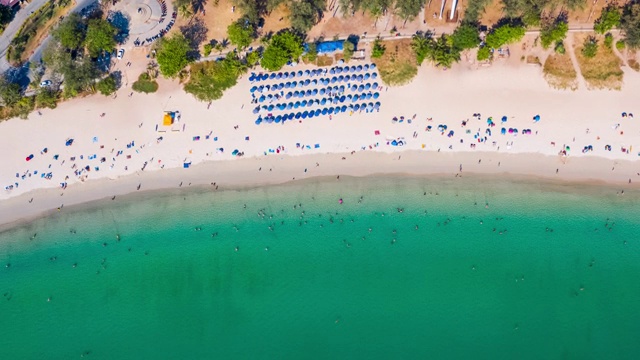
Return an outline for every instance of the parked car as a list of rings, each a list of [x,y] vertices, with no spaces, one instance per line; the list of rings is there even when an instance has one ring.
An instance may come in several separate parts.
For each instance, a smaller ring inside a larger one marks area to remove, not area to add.
[[[120,49],[117,54],[117,59],[120,60],[123,58],[124,53],[124,49]]]
[[[40,87],[47,87],[52,85],[52,81],[50,80],[45,80],[40,83]]]

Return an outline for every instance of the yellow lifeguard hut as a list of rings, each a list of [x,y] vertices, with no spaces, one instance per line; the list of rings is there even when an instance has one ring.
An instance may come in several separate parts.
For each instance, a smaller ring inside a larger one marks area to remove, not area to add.
[[[175,112],[171,111],[165,111],[163,118],[163,125],[165,126],[169,126],[173,125],[175,118]]]

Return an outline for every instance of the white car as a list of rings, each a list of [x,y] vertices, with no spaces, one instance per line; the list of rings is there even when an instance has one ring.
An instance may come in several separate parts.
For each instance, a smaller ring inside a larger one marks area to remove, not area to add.
[[[40,87],[47,87],[52,85],[52,81],[50,80],[45,80],[40,83]]]
[[[120,60],[123,58],[124,53],[124,49],[120,49],[117,54],[117,59]]]

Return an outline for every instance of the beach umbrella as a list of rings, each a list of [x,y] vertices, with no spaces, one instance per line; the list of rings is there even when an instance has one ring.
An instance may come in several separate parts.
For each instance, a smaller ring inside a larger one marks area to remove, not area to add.
[[[323,88],[322,87],[319,91],[320,96],[321,95],[324,95],[326,92],[327,91]]]
[[[300,88],[304,86],[304,82],[302,81],[299,82],[297,87],[299,87]]]
[[[259,105],[258,107],[257,107],[253,109],[253,113],[255,114],[259,113],[260,109]]]
[[[345,82],[349,82],[351,80],[351,76],[350,75],[346,75],[344,78],[344,79]]]
[[[369,70],[369,64],[365,64],[363,67],[364,70],[367,71]]]
[[[358,91],[360,92],[364,91],[364,87],[365,86],[361,85],[358,87]]]
[[[308,86],[310,84],[310,80],[309,79],[305,79],[304,82],[304,86]]]
[[[292,96],[293,95],[292,92],[288,92],[285,96],[286,99],[290,99]]]
[[[269,105],[267,109],[268,111],[272,111],[274,109],[274,105],[270,104],[272,105]]]
[[[273,121],[273,117],[269,116],[270,117],[267,117],[263,120],[267,123],[272,123]]]
[[[315,116],[314,111],[310,111],[308,115],[309,118],[311,118]]]
[[[250,92],[253,93],[258,89],[256,88],[258,87],[254,86],[252,88],[251,86]]]
[[[259,118],[255,120],[255,124],[258,125],[263,121]]]
[[[352,73],[356,71],[356,67],[355,66],[351,66],[350,71],[351,73],[352,71]]]
[[[373,94],[373,98],[376,99],[378,99],[379,95],[379,93],[377,92]]]
[[[287,106],[287,104],[283,103],[279,104],[276,106],[281,110],[285,110]]]
[[[357,76],[357,80],[359,81],[363,81],[364,77],[361,73],[360,75]]]
[[[299,77],[303,76],[303,73],[300,69],[297,73],[298,78]]]
[[[369,80],[370,76],[370,75],[369,73],[365,73],[363,76],[363,80]]]
[[[295,119],[299,119],[301,117],[301,113],[299,112],[297,112],[294,117]]]
[[[366,109],[368,112],[373,110],[373,104],[371,103],[369,103],[366,108]]]
[[[355,84],[351,86],[350,90],[355,92],[356,90],[357,92],[357,84],[356,86]]]
[[[334,73],[335,75],[335,70],[336,69],[332,68],[329,70],[329,74],[333,75]]]
[[[313,96],[317,95],[318,93],[318,89],[313,89],[311,92]]]
[[[376,74],[378,73],[372,73],[371,77],[372,79],[376,79],[378,75]]]
[[[368,100],[371,99],[372,95],[371,93],[367,93],[365,98]]]
[[[376,67],[375,63],[373,63],[370,65],[370,69],[375,69]]]
[[[291,84],[291,88],[293,88],[297,87],[298,83],[297,81],[293,81]]]
[[[286,105],[286,109],[289,110],[293,108],[293,104],[294,103],[290,102]]]
[[[321,110],[320,109],[316,109],[314,113],[316,115],[314,116],[319,116],[321,114]]]
[[[502,123],[507,122],[508,119],[507,116],[502,116],[501,121]]]
[[[343,82],[345,78],[345,77],[344,75],[340,75],[338,78],[338,79],[339,82]]]
[[[293,79],[295,76],[294,72],[290,72],[288,77],[289,79]]]
[[[256,78],[255,73],[252,73],[250,76],[249,81],[253,82],[253,80],[254,82]]]
[[[293,108],[295,109],[299,108],[300,104],[300,102],[298,101],[294,103]]]
[[[356,95],[351,99],[352,101],[350,102],[354,103],[358,101],[359,99],[360,98]]]
[[[315,79],[311,81],[311,84],[315,86],[316,85],[318,84],[318,80],[316,79]]]
[[[367,99],[367,94],[361,94],[360,96],[360,100],[364,100]]]
[[[261,97],[260,95],[259,102],[264,102],[266,97],[263,95]]]
[[[363,70],[363,66],[362,65],[358,65],[356,68],[357,71],[359,72]]]
[[[308,102],[307,100],[303,100],[301,103],[301,106],[304,107],[306,106]]]
[[[275,73],[271,73],[270,75],[269,73],[269,79],[274,79],[276,75]]]
[[[302,112],[301,116],[303,119],[307,118],[308,114],[308,111],[303,111],[305,112]]]
[[[372,84],[372,88],[378,88],[378,84],[379,83],[375,82]]]
[[[380,102],[378,102],[374,105],[374,109],[379,109],[380,107]]]
[[[360,105],[356,104],[353,106],[353,110],[358,111],[360,109]]]
[[[261,109],[266,111],[268,107],[267,105],[262,105]]]
[[[369,90],[371,88],[371,84],[367,83],[368,84],[365,84],[364,88],[366,89],[364,90]]]
[[[275,116],[274,122],[275,120],[275,123],[280,123],[282,119],[282,118],[279,114],[276,118]]]
[[[336,74],[338,74],[342,73],[342,69],[341,67],[337,67],[335,71]]]
[[[328,110],[327,108],[323,108],[321,111],[322,116],[323,115],[327,115],[328,111]]]
[[[275,79],[276,79],[280,80],[282,77],[282,73],[278,73],[275,77]]]
[[[346,98],[344,95],[340,97],[340,101],[341,103],[345,101],[346,99]]]
[[[332,77],[330,82],[333,84],[334,83],[336,83],[338,78],[336,77]]]
[[[536,122],[540,121],[541,118],[540,115],[535,115],[533,118],[534,121]]]
[[[323,97],[320,101],[320,105],[325,105],[327,100],[324,98]]]
[[[315,105],[315,101],[311,100],[313,101],[309,101],[307,105],[307,107],[313,107]]]
[[[272,100],[274,98],[273,95],[269,94],[267,96],[267,100]]]
[[[289,88],[291,87],[291,82],[286,82],[284,86],[284,87],[288,89]]]
[[[278,90],[282,90],[284,88],[284,84],[283,83],[279,83],[277,86],[277,87]]]
[[[346,104],[345,106],[344,104],[341,108],[341,112],[346,112],[347,108]]]
[[[304,73],[304,75],[309,76],[310,75],[310,71],[309,70],[305,70]]]
[[[334,108],[333,107],[329,107],[327,110],[327,111],[328,114],[332,114],[334,112]]]
[[[312,95],[312,91],[310,90],[306,90],[304,93],[306,97],[308,97]]]

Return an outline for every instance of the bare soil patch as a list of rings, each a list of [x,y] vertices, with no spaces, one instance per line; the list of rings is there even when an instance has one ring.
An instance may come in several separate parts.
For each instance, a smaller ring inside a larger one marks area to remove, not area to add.
[[[381,78],[387,85],[402,85],[411,81],[417,74],[417,63],[415,54],[412,49],[410,39],[389,41],[385,43],[387,49],[384,55],[378,59],[376,61]]]
[[[580,67],[581,72],[589,88],[604,89],[614,89],[618,90],[621,88],[624,74],[621,68],[622,62],[611,49],[606,48],[603,44],[604,40],[601,35],[598,39],[598,50],[596,56],[592,58],[587,58],[583,56],[582,51],[584,39],[589,35],[575,35],[574,47],[575,55]]]
[[[543,69],[544,77],[551,86],[558,89],[566,89],[575,90],[578,88],[577,73],[574,67],[569,54],[565,53],[566,54],[553,54],[547,57]]]

